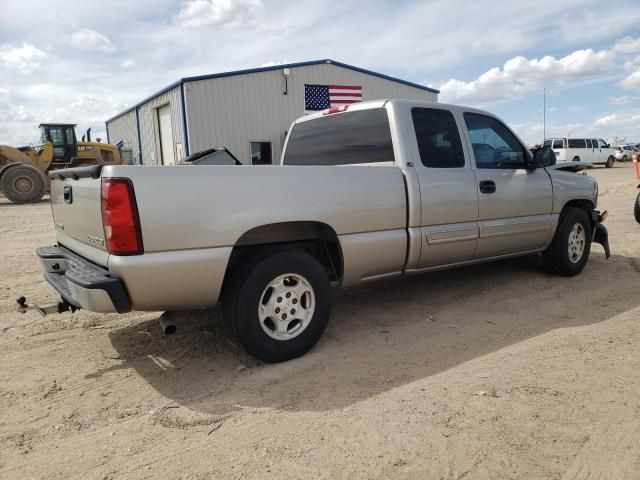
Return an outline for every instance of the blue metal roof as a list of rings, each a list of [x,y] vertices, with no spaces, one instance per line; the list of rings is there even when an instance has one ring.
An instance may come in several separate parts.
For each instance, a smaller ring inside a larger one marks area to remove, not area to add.
[[[319,60],[286,64],[234,71],[183,78],[144,99],[126,110],[106,120],[107,123],[123,115],[128,113],[168,91],[187,82],[242,75],[272,71],[313,65],[328,64],[332,64],[337,66],[399,83],[430,92],[440,94],[439,90],[415,83],[340,62],[329,59]]]

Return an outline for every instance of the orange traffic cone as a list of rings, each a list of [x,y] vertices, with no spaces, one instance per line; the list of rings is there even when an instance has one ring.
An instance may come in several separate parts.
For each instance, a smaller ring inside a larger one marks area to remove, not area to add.
[[[633,165],[636,179],[640,180],[640,167],[638,161],[639,153],[635,149],[632,153]]]

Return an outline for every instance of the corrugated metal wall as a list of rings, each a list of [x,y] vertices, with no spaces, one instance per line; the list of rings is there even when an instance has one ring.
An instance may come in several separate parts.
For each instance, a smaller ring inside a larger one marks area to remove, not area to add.
[[[140,151],[138,143],[136,120],[135,115],[135,111],[130,111],[108,122],[107,126],[109,134],[109,143],[116,144],[122,140],[124,143],[124,148],[132,149],[134,161],[138,164],[140,156]]]
[[[363,85],[363,100],[387,98],[398,98],[437,101],[437,94],[385,79],[330,64],[321,64],[291,68],[288,80],[288,94],[284,95],[284,82],[282,70],[264,72],[188,82],[184,84],[185,92],[190,153],[216,146],[228,147],[243,163],[250,163],[250,141],[271,141],[274,163],[279,162],[285,134],[294,119],[304,115],[304,84]]]
[[[166,92],[143,104],[138,107],[139,115],[142,152],[144,164],[151,165],[158,165],[160,158],[159,133],[158,129],[157,108],[167,104],[170,104],[172,129],[174,149],[181,149],[184,153],[183,134],[183,127],[181,101],[180,87],[178,86]],[[179,152],[175,154],[178,161],[181,158]]]

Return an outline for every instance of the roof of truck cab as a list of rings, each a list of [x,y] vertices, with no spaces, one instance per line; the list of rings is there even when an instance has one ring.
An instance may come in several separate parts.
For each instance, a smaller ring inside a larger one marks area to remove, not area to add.
[[[464,110],[465,112],[474,113],[499,118],[490,112],[466,106],[442,103],[424,100],[402,99],[378,99],[376,100],[371,100],[349,104],[343,111],[332,113],[335,114],[369,109],[382,108],[389,103],[396,104],[407,104],[429,108],[434,108],[446,110]],[[305,122],[313,119],[320,118],[327,115],[326,111],[331,109],[326,109],[305,115],[295,120],[294,124]]]

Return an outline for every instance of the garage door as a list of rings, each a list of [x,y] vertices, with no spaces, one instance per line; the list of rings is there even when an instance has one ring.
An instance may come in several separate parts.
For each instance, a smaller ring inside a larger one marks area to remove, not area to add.
[[[161,161],[162,165],[174,165],[176,164],[173,146],[173,139],[171,119],[170,105],[165,105],[157,109],[158,115],[158,120],[160,141]]]

